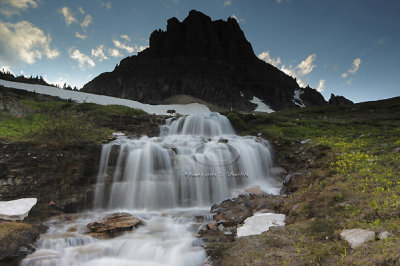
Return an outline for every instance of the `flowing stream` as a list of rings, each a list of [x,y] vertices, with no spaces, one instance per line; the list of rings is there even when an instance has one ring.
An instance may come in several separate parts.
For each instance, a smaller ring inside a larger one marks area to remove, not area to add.
[[[199,228],[213,218],[209,211],[211,205],[233,196],[243,193],[244,188],[257,185],[264,191],[273,194],[279,194],[279,188],[271,174],[272,163],[268,142],[260,138],[236,136],[227,118],[217,113],[208,113],[168,119],[165,125],[160,128],[160,136],[151,138],[145,136],[138,139],[130,139],[121,135],[117,140],[103,146],[95,192],[94,209],[84,213],[68,216],[48,222],[49,230],[39,238],[37,251],[22,260],[22,265],[201,265],[206,259],[206,254],[195,235]],[[113,239],[102,240],[94,238],[86,234],[86,225],[114,212],[127,212],[143,221],[144,225]]]

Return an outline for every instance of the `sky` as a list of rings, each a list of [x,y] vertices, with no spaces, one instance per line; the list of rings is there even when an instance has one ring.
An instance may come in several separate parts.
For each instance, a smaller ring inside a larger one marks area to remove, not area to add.
[[[187,16],[190,10],[195,9],[204,13],[214,20],[232,17],[236,19],[257,56],[297,79],[299,85],[315,88],[328,100],[331,93],[344,96],[355,102],[362,102],[400,96],[400,0],[208,0],[83,0],[79,1],[65,0],[0,0],[0,69],[10,71],[15,75],[42,76],[50,83],[62,86],[65,83],[79,88],[101,73],[111,71],[125,57],[137,54],[149,45],[148,39],[152,31],[159,29],[166,30],[167,19],[175,16],[181,21]]]

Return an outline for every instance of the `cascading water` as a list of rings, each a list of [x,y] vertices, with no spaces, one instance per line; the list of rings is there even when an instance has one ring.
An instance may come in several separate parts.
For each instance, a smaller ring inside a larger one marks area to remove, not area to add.
[[[201,224],[197,223],[194,217],[200,215],[206,215],[210,205],[242,192],[244,188],[253,185],[259,185],[263,191],[274,194],[279,193],[279,187],[270,176],[271,158],[267,142],[259,138],[236,136],[227,118],[217,113],[208,113],[167,120],[160,130],[160,137],[132,139],[123,137],[103,146],[95,194],[95,212],[83,214],[72,222],[67,223],[51,222],[49,231],[41,237],[38,250],[23,261],[21,265],[199,265],[205,258],[205,253],[202,248],[193,244],[196,240],[194,234]],[[86,224],[113,212],[122,211],[128,212],[144,221],[145,225],[120,237],[109,240],[98,240],[85,235]]]

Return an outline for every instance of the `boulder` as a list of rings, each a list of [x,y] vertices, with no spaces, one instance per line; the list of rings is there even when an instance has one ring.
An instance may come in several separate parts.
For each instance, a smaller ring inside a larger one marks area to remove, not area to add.
[[[127,213],[116,213],[104,218],[101,221],[97,222],[90,223],[87,225],[88,233],[95,237],[100,238],[108,238],[117,236],[125,231],[130,231],[135,228],[141,224],[140,220]]]
[[[245,236],[261,234],[263,232],[268,231],[270,227],[275,226],[285,226],[285,220],[286,216],[284,214],[266,213],[257,213],[252,216],[246,219],[243,226],[237,229],[237,238]]]
[[[348,229],[350,230],[345,230],[340,233],[341,238],[349,243],[352,248],[354,249],[367,242],[371,241],[375,239],[375,232],[373,231],[362,229]]]
[[[7,201],[0,201],[0,219],[15,221],[16,220],[22,220],[26,217],[28,216],[29,212],[33,206],[35,206],[37,202],[37,198],[22,198],[22,199]]]

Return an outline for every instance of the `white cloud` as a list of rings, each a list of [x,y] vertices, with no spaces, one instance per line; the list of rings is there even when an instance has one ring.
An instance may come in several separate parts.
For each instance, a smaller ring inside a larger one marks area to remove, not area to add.
[[[139,53],[140,52],[144,50],[150,46],[147,45],[141,45],[138,47],[136,47],[136,49]]]
[[[77,61],[79,66],[81,69],[85,69],[86,67],[91,68],[95,66],[95,64],[94,62],[89,56],[82,53],[77,49],[75,48],[70,48],[69,51],[70,58],[71,58]]]
[[[0,3],[0,13],[4,15],[9,16],[15,15],[20,13],[20,11],[26,11],[29,7],[36,8],[38,5],[37,0],[1,0]]]
[[[103,48],[104,50],[104,45],[100,45],[97,49],[92,49],[91,52],[92,57],[96,58],[100,62],[104,60],[107,60],[108,59],[104,53]]]
[[[243,22],[244,22],[244,19],[242,18],[237,17],[234,13],[232,16],[232,18],[234,18],[238,23]]]
[[[71,25],[73,23],[77,23],[77,19],[74,16],[71,11],[68,7],[65,6],[60,9],[59,13],[63,15],[65,22],[67,26]]]
[[[112,5],[111,2],[102,2],[101,5],[103,7],[108,8],[106,9],[111,9]]]
[[[353,60],[353,64],[351,69],[349,69],[349,73],[354,74],[357,72],[361,63],[361,59],[359,58],[357,58]]]
[[[317,91],[321,93],[324,91],[325,87],[325,82],[327,82],[323,79],[320,79],[317,87]]]
[[[130,40],[129,36],[127,35],[122,35],[120,36],[123,40],[124,39],[129,42]]]
[[[358,70],[360,66],[361,62],[361,59],[359,58],[357,58],[353,60],[352,67],[346,72],[341,75],[342,78],[347,78],[349,74],[350,74],[354,75]]]
[[[265,61],[270,64],[276,67],[279,67],[280,63],[281,65],[281,60],[279,56],[277,59],[274,59],[270,56],[269,51],[268,49],[265,53],[265,51],[258,55],[258,58]]]
[[[92,23],[92,19],[91,15],[87,14],[89,15],[86,15],[82,23],[80,24],[82,28],[87,28],[89,25],[90,24]]]
[[[76,32],[75,36],[80,39],[84,40],[89,36],[82,34],[81,34],[78,32]]]
[[[224,3],[224,7],[229,6],[232,4],[231,0],[226,0]]]
[[[278,4],[282,2],[282,0],[277,0],[277,2]]]
[[[302,78],[312,72],[313,70],[316,66],[314,63],[317,57],[315,53],[310,55],[305,59],[302,61],[295,68],[291,65],[287,66],[281,62],[281,58],[277,57],[276,59],[272,58],[268,49],[265,53],[265,51],[258,55],[258,58],[278,68],[286,74],[294,78],[296,78],[298,84],[302,87],[306,87],[308,84],[302,81]]]
[[[108,52],[110,56],[115,57],[121,57],[123,56],[119,50],[113,48],[109,48],[111,49],[108,49]]]
[[[129,53],[133,53],[135,50],[135,48],[131,46],[129,46],[125,44],[124,44],[117,40],[113,40],[113,42],[115,46],[115,47],[125,50]]]
[[[56,58],[59,54],[58,50],[50,48],[51,39],[50,35],[45,35],[42,30],[36,27],[27,21],[21,21],[14,24],[10,23],[4,23],[0,21],[0,43],[0,60],[9,56],[12,60],[16,57],[28,64],[33,64],[38,59],[40,59],[45,56],[50,59]],[[3,52],[2,48],[6,49]]]
[[[299,75],[302,76],[309,74],[315,67],[316,65],[312,62],[314,62],[316,58],[316,54],[315,53],[309,56],[299,64],[296,68]]]
[[[79,7],[78,9],[81,14],[85,14],[85,12],[82,7]]]

